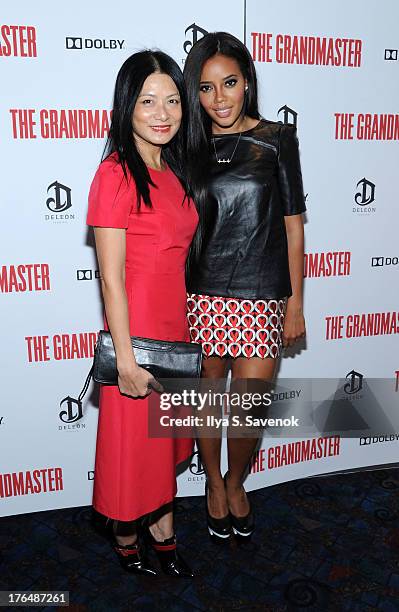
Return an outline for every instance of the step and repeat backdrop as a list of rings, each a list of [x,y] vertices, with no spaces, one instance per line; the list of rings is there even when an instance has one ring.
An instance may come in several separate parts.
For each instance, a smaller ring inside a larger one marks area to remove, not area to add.
[[[225,30],[244,40],[253,57],[259,78],[262,116],[297,125],[307,205],[306,223],[305,298],[307,340],[298,350],[283,357],[279,373],[283,391],[276,393],[275,401],[290,401],[295,413],[295,399],[304,395],[305,379],[344,380],[339,405],[360,415],[363,389],[371,378],[387,381],[386,404],[396,405],[399,397],[399,363],[397,345],[399,329],[397,232],[399,217],[397,178],[399,126],[399,39],[396,26],[399,10],[396,0],[339,0],[327,3],[265,0],[231,0],[226,8],[209,0],[139,3],[116,0],[112,3],[73,0],[60,6],[19,0],[1,7],[0,32],[2,179],[0,183],[1,226],[0,295],[1,308],[0,515],[91,504],[99,392],[93,387],[82,407],[76,399],[92,360],[97,331],[102,327],[102,306],[93,237],[85,225],[88,189],[100,159],[109,127],[113,87],[119,67],[130,54],[143,48],[159,48],[172,55],[182,67],[192,45],[208,31]],[[346,437],[328,432],[311,439],[265,437],[253,460],[246,487],[254,489],[301,477],[397,462],[399,438],[392,430],[376,434]],[[179,496],[203,494],[204,472],[197,451],[178,478]]]

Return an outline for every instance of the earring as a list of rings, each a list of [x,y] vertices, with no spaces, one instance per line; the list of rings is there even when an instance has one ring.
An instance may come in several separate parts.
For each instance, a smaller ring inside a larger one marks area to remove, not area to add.
[[[249,88],[248,86],[249,85],[245,86],[245,92],[247,92]]]

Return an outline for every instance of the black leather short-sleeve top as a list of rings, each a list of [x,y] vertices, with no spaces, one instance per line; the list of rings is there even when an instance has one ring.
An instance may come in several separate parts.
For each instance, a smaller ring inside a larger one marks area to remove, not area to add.
[[[232,156],[239,134],[214,135],[217,159],[231,158],[231,163],[218,163],[213,149],[207,205],[203,234],[202,250],[198,262],[191,266],[187,281],[187,288],[190,293],[252,299],[289,297],[292,293],[289,271],[287,241],[284,216],[300,214],[306,210],[296,132],[294,125],[273,122],[262,119],[255,127],[242,133],[235,152]]]

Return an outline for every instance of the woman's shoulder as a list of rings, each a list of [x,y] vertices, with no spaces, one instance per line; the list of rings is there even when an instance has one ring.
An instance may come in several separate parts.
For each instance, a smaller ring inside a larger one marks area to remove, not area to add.
[[[120,180],[124,176],[123,167],[119,159],[117,152],[114,152],[104,159],[99,165],[95,174],[101,176],[101,178],[107,180],[107,179],[111,182],[116,180]]]
[[[288,133],[292,133],[296,131],[296,125],[289,123],[284,123],[280,121],[273,121],[263,118],[261,118],[258,124],[255,129],[261,133],[272,135],[276,135],[277,137],[281,137]]]
[[[127,229],[129,216],[134,202],[132,195],[130,183],[126,182],[122,166],[119,161],[117,154],[112,154],[104,160],[99,165],[89,190],[89,203],[87,219],[87,224],[92,226],[122,228]]]
[[[292,143],[297,141],[296,132],[296,126],[293,124],[273,121],[262,118],[254,130],[253,135],[257,140],[262,141],[274,147],[279,152],[281,145]]]
[[[116,193],[123,192],[130,193],[134,187],[134,180],[127,166],[125,171],[117,153],[115,152],[105,158],[98,166],[92,181],[92,189],[100,189],[105,190],[109,193]]]

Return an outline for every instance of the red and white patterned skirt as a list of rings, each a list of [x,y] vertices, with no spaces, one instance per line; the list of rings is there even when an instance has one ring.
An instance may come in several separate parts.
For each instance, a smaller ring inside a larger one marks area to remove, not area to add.
[[[282,337],[285,313],[286,299],[258,299],[254,300],[238,298],[221,297],[193,294],[187,294],[187,316],[189,325],[191,341],[201,344],[204,357],[216,356],[221,357],[243,357],[276,358],[280,355],[282,348]]]

